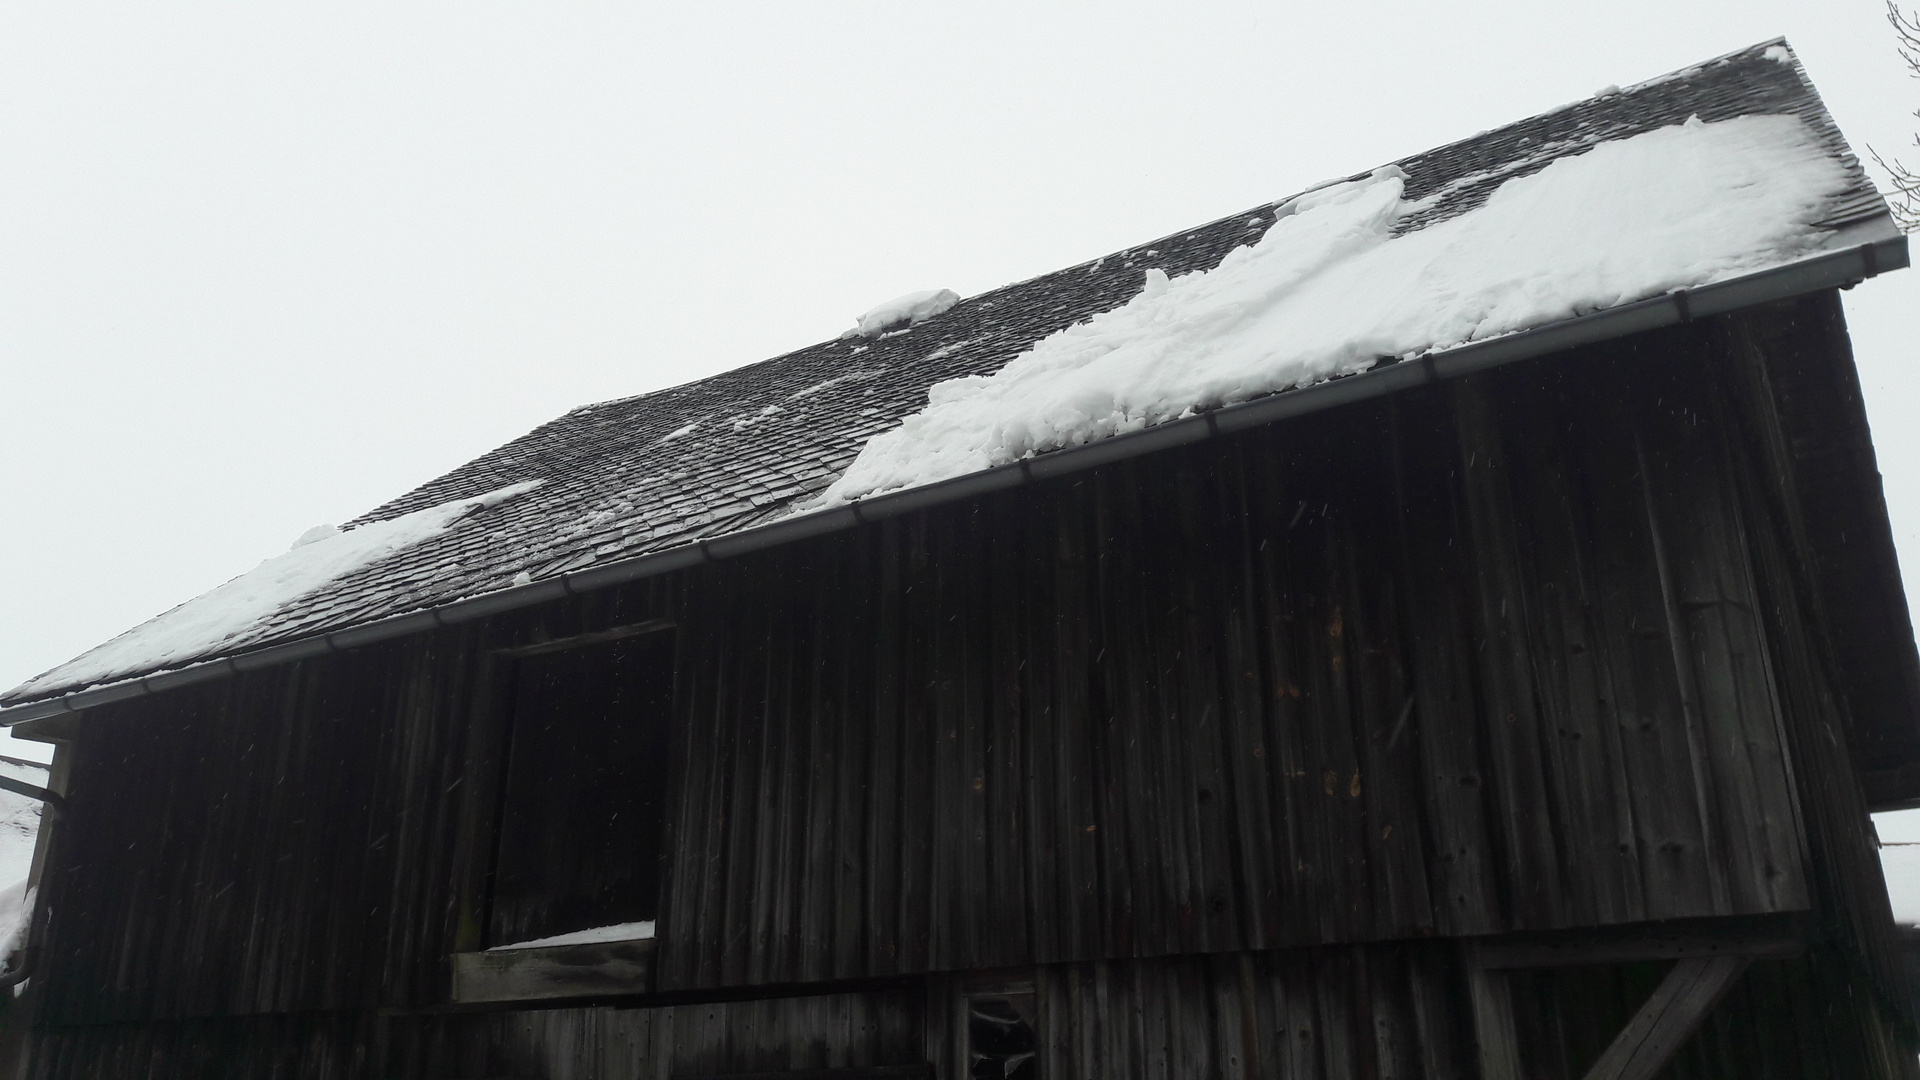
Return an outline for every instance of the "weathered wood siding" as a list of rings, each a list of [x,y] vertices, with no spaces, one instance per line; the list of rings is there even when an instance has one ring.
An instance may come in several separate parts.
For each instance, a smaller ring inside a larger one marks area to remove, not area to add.
[[[50,1046],[86,1043],[75,1027],[171,1018],[421,1009],[446,1001],[449,952],[482,945],[509,704],[497,650],[664,617],[678,623],[673,748],[656,989],[665,993],[1057,964],[1063,970],[1156,957],[1210,971],[1199,955],[1815,908],[1827,944],[1890,994],[1873,951],[1887,919],[1849,744],[1853,728],[1795,495],[1775,482],[1794,467],[1794,426],[1766,408],[1772,366],[1833,364],[1837,303],[1821,298],[1523,365],[527,612],[97,710],[85,716],[48,881],[48,971],[34,989]]]
[[[849,993],[646,1008],[589,1008],[392,1019],[383,1034],[378,1075],[423,1080],[495,1076],[543,1077],[547,1080],[593,1080],[683,1077],[833,1068],[911,1065],[926,1062],[926,992],[916,987],[904,991]]]
[[[655,1080],[731,1074],[932,1064],[942,1077],[965,1078],[965,978],[930,976],[925,983],[892,990],[661,1006],[568,1008],[427,1016],[291,1014],[43,1031],[37,1076],[49,1080],[126,1076],[154,1080],[330,1080],[337,1077],[433,1080],[515,1077],[548,1080]],[[1479,1075],[1457,949],[1445,941],[1320,948],[1273,953],[1087,962],[996,974],[1026,979],[1035,991],[1040,1075],[1055,1080],[1098,1080],[1103,1077],[1460,1080]],[[1871,1010],[1830,1007],[1861,987],[1835,965],[1804,959],[1755,964],[1663,1075],[1676,1079],[1798,1080],[1912,1076],[1913,1064],[1889,1025]],[[1664,965],[1643,963],[1523,974],[1517,994],[1526,1076],[1543,1080],[1578,1080],[1662,976]]]
[[[1759,962],[1750,967],[1660,1074],[1663,1080],[1842,1080],[1853,1077],[1911,1077],[1917,1074],[1912,1043],[1897,1020],[1885,1012],[1854,1005],[1872,995],[1870,982],[1829,953],[1796,960]],[[1580,1080],[1666,973],[1665,963],[1557,969],[1519,975],[1515,993],[1525,1074],[1531,1080]]]
[[[662,987],[711,986],[1373,940],[1796,909],[1807,905],[1803,850],[1743,519],[1707,369],[1674,356],[1671,337],[1660,348],[1583,357],[1312,418],[1217,448],[1198,448],[711,569],[690,587],[682,624],[683,789],[663,910]]]

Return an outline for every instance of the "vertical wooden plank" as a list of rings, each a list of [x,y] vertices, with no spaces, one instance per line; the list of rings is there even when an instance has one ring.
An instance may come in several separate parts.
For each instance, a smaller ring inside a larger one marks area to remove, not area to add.
[[[730,798],[726,813],[724,897],[715,941],[719,978],[729,985],[749,981],[756,934],[763,923],[755,916],[760,896],[758,839],[768,722],[767,709],[774,657],[769,654],[769,630],[765,609],[755,604],[741,627],[737,647],[742,655],[739,684],[731,692],[732,767]],[[736,579],[733,588],[747,594],[758,593],[758,581]]]
[[[1310,956],[1304,951],[1274,955],[1269,977],[1273,1004],[1273,1049],[1268,1059],[1277,1067],[1277,1076],[1290,1080],[1316,1080],[1329,1075],[1321,1068],[1320,1025],[1314,999],[1315,983]]]
[[[1691,772],[1690,790],[1699,836],[1698,860],[1703,864],[1709,910],[1717,913],[1729,911],[1727,871],[1723,856],[1723,829],[1712,810],[1717,798],[1707,744],[1709,738],[1699,699],[1700,677],[1677,595],[1679,586],[1665,526],[1655,505],[1642,431],[1636,428],[1634,444],[1639,485],[1660,594],[1668,644],[1673,656],[1674,683]]]
[[[990,647],[991,589],[994,572],[992,514],[977,501],[967,506],[963,527],[954,537],[943,580],[947,628],[954,634],[947,654],[954,665],[947,680],[954,733],[951,784],[955,816],[952,829],[943,835],[959,843],[948,851],[954,887],[946,891],[952,902],[944,935],[951,943],[950,961],[961,967],[978,969],[993,966],[995,953],[990,845],[994,833],[989,807],[989,748],[992,738]]]
[[[1474,961],[1470,946],[1465,964],[1482,1080],[1522,1080],[1523,1074],[1514,1016],[1513,991],[1509,975],[1505,972],[1487,968]]]
[[[969,968],[977,930],[971,921],[981,835],[970,759],[976,743],[978,716],[970,711],[971,672],[968,668],[968,629],[964,624],[967,592],[974,587],[961,564],[973,523],[948,518],[945,529],[929,536],[930,618],[930,782],[925,792],[931,802],[928,931],[924,963],[931,969]]]
[[[762,596],[760,618],[755,620],[763,666],[748,709],[754,720],[751,797],[742,801],[737,835],[745,847],[739,851],[750,876],[737,880],[737,917],[745,921],[734,947],[739,951],[732,968],[734,981],[765,982],[780,978],[779,957],[791,863],[790,831],[804,820],[804,810],[796,814],[789,783],[796,750],[792,743],[796,666],[793,616],[788,582],[770,580],[789,577],[798,569],[793,551],[781,551],[779,559],[767,561],[754,591]]]
[[[872,762],[865,831],[864,917],[867,930],[865,970],[878,975],[900,971],[902,884],[909,872],[902,851],[900,825],[912,789],[904,786],[906,774],[903,735],[907,731],[904,651],[907,646],[903,610],[908,579],[904,571],[902,526],[897,518],[865,533],[879,571],[873,589],[875,611],[871,692]]]
[[[1272,688],[1262,668],[1259,584],[1263,554],[1269,544],[1284,543],[1283,522],[1274,518],[1275,508],[1266,502],[1267,490],[1253,478],[1271,473],[1270,440],[1238,439],[1231,446],[1225,493],[1235,525],[1233,558],[1222,561],[1216,603],[1221,616],[1225,698],[1222,720],[1229,792],[1225,800],[1233,826],[1242,936],[1245,947],[1258,950],[1281,940],[1282,903],[1277,858],[1282,849],[1275,824],[1276,775],[1267,744],[1265,710]]]
[[[1394,537],[1399,510],[1379,494],[1394,490],[1395,454],[1391,440],[1354,437],[1340,448],[1352,478],[1347,487],[1367,497],[1347,496],[1338,549],[1344,560],[1337,578],[1344,586],[1345,664],[1353,695],[1353,738],[1361,792],[1349,790],[1363,833],[1370,923],[1359,929],[1368,936],[1392,938],[1433,933],[1436,923],[1423,824],[1426,813],[1414,713],[1417,701],[1411,670],[1411,647],[1405,637],[1407,596]],[[1394,421],[1391,409],[1373,409],[1367,428],[1388,428]]]
[[[1088,543],[1093,553],[1101,644],[1093,672],[1102,714],[1090,728],[1093,772],[1088,782],[1096,798],[1099,830],[1092,838],[1100,869],[1097,906],[1104,919],[1104,955],[1155,955],[1178,950],[1187,894],[1176,834],[1186,806],[1170,788],[1168,746],[1181,719],[1171,712],[1164,689],[1173,679],[1153,631],[1170,616],[1158,577],[1162,556],[1143,523],[1140,502],[1145,498],[1130,471],[1097,478],[1090,491],[1093,526]]]
[[[850,644],[839,639],[847,608],[858,601],[843,596],[837,571],[845,564],[835,537],[831,554],[823,553],[807,575],[806,609],[793,620],[806,628],[801,662],[808,691],[806,700],[804,769],[800,781],[803,788],[782,809],[791,814],[803,808],[805,825],[793,855],[799,862],[796,874],[804,883],[799,896],[799,944],[789,977],[797,981],[822,981],[837,973],[844,948],[843,923],[837,896],[856,862],[853,851],[842,846],[847,831],[848,793],[860,789],[859,763],[848,759],[850,723],[841,710],[842,692],[838,668]]]
[[[934,868],[937,857],[934,809],[939,797],[935,767],[937,729],[933,685],[938,673],[931,661],[936,639],[932,622],[939,616],[928,544],[928,522],[916,517],[904,531],[907,587],[902,591],[904,612],[901,746],[902,750],[900,836],[899,946],[902,970],[925,970],[930,962],[934,927],[933,906],[936,902]]]
[[[1025,662],[1032,648],[1019,613],[1029,598],[1022,593],[1023,569],[1031,557],[1026,540],[1040,515],[1024,500],[998,508],[978,556],[989,577],[983,594],[986,641],[984,659],[986,738],[984,746],[986,887],[982,899],[983,965],[1008,967],[1032,960],[1028,918],[1027,849],[1034,841],[1025,818],[1025,789],[1028,783]]]
[[[1026,904],[1031,960],[1042,965],[1069,957],[1063,919],[1066,908],[1062,868],[1066,845],[1072,842],[1072,825],[1058,815],[1063,803],[1056,784],[1061,772],[1062,735],[1058,723],[1059,654],[1055,644],[1055,624],[1060,610],[1055,595],[1057,577],[1053,557],[1057,516],[1046,501],[1032,500],[1033,534],[1026,558],[1022,560],[1019,587],[1025,599],[1019,609],[1024,643],[1023,672],[1027,706],[1026,720],[1029,739],[1020,783],[1027,834],[1025,849]],[[1066,1069],[1068,1060],[1063,1050],[1057,1068]]]
[[[1633,430],[1633,421],[1614,401],[1604,401],[1592,408],[1592,429],[1614,432],[1613,439],[1581,439],[1580,451],[1594,507],[1591,520],[1596,572],[1596,618],[1606,655],[1605,699],[1616,720],[1634,828],[1634,844],[1647,919],[1712,913],[1712,887],[1703,858],[1705,847],[1695,799],[1694,777],[1662,595],[1632,444],[1618,435]]]
[[[1427,447],[1454,444],[1458,437],[1444,388],[1398,398],[1388,428],[1394,440],[1395,502],[1404,508],[1394,534],[1400,551],[1399,575],[1406,589],[1403,635],[1410,644],[1414,704],[1402,736],[1417,741],[1422,769],[1427,828],[1431,836],[1431,878],[1436,920],[1443,934],[1487,933],[1507,925],[1497,889],[1496,859],[1486,804],[1489,791],[1481,763],[1483,737],[1478,720],[1480,710],[1473,672],[1473,627],[1466,529],[1458,517],[1459,464],[1452,456],[1432,454]]]
[[[1313,723],[1310,643],[1315,635],[1309,609],[1314,572],[1303,553],[1312,548],[1299,527],[1311,528],[1307,495],[1298,478],[1306,471],[1293,454],[1277,449],[1256,474],[1256,504],[1277,506],[1275,534],[1260,552],[1256,616],[1262,632],[1262,664],[1268,693],[1266,730],[1262,742],[1271,782],[1268,816],[1275,824],[1272,916],[1274,943],[1307,943],[1323,939],[1324,882],[1323,845],[1319,842],[1321,799],[1317,762],[1311,759],[1309,731]]]
[[[1059,616],[1053,630],[1057,748],[1051,787],[1054,798],[1062,887],[1057,894],[1058,920],[1066,957],[1101,956],[1108,938],[1098,889],[1102,880],[1099,832],[1113,823],[1102,821],[1098,812],[1094,730],[1107,719],[1095,694],[1105,650],[1094,619],[1093,574],[1085,531],[1087,494],[1077,482],[1062,482],[1055,492],[1058,526],[1053,555]]]
[[[1444,943],[1407,947],[1412,1014],[1418,1038],[1422,1073],[1428,1080],[1450,1080],[1474,1076],[1478,1063],[1472,1039],[1464,1031],[1457,1005],[1462,997],[1471,994],[1471,987],[1463,996],[1457,950]]]
[[[1223,951],[1244,945],[1230,784],[1225,713],[1231,683],[1221,618],[1222,571],[1234,561],[1233,523],[1222,504],[1225,493],[1213,474],[1217,449],[1210,447],[1190,452],[1188,461],[1172,472],[1179,509],[1174,590],[1168,601],[1180,612],[1173,661],[1180,669],[1178,709],[1185,718],[1185,776],[1173,795],[1188,808],[1185,844],[1191,855],[1191,900],[1197,913],[1194,937],[1204,951]]]
[[[1702,786],[1708,815],[1719,827],[1712,833],[1729,911],[1783,910],[1804,904],[1806,897],[1794,868],[1803,857],[1791,795],[1777,688],[1766,661],[1767,647],[1740,506],[1731,447],[1740,435],[1725,405],[1729,394],[1696,364],[1669,371],[1651,370],[1661,389],[1640,430],[1650,470],[1645,485],[1652,519],[1657,520],[1670,581],[1666,593],[1676,647],[1689,655],[1675,667],[1691,671],[1701,730],[1697,746],[1711,784]],[[1704,353],[1708,344],[1697,335],[1688,344]]]
[[[822,585],[814,600],[822,617],[820,667],[823,680],[834,689],[827,712],[832,729],[822,737],[837,737],[838,771],[832,797],[835,828],[829,866],[833,888],[823,918],[830,920],[821,933],[831,933],[831,960],[815,966],[845,979],[874,970],[868,952],[872,914],[867,904],[868,877],[878,869],[866,858],[869,831],[881,809],[871,803],[882,785],[878,773],[892,769],[892,762],[877,760],[870,751],[874,725],[880,720],[871,695],[874,655],[882,646],[874,637],[871,583],[862,569],[872,564],[871,532],[855,535],[836,547],[835,573],[821,575]]]
[[[1610,700],[1608,663],[1613,655],[1593,615],[1599,604],[1593,536],[1595,507],[1585,488],[1592,473],[1581,456],[1591,440],[1616,440],[1617,434],[1594,420],[1588,403],[1612,384],[1613,365],[1597,364],[1575,370],[1569,366],[1544,367],[1531,382],[1510,381],[1505,388],[1503,419],[1509,445],[1528,451],[1507,456],[1507,471],[1514,493],[1515,525],[1533,588],[1528,624],[1549,791],[1561,827],[1560,856],[1566,918],[1571,922],[1618,922],[1646,917],[1629,777],[1621,747],[1621,724]]]
[[[967,1077],[963,1055],[964,1027],[957,1026],[952,981],[948,975],[934,973],[926,978],[924,1004],[925,1026],[924,1056],[927,1061],[935,1066],[937,1080]]]
[[[1479,686],[1504,866],[1506,895],[1514,927],[1558,926],[1565,901],[1551,804],[1545,788],[1546,762],[1541,744],[1541,721],[1528,650],[1529,609],[1534,601],[1514,527],[1515,508],[1492,378],[1475,376],[1455,384],[1453,398],[1460,439],[1458,451],[1464,514],[1475,558]]]

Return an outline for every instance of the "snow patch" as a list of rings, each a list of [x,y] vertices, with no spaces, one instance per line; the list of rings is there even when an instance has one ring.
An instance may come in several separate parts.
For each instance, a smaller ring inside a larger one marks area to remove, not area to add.
[[[978,339],[967,339],[939,347],[920,359],[922,363],[932,362],[949,356],[975,343]]]
[[[959,302],[960,296],[948,288],[910,293],[893,299],[871,309],[859,317],[856,326],[842,334],[842,338],[877,336],[884,332],[904,326],[916,325],[945,312]]]
[[[701,421],[698,419],[668,433],[659,439],[657,443],[663,445],[680,439],[694,432],[698,427]]]
[[[321,524],[312,527],[300,534],[291,545],[289,550],[295,549],[339,535],[340,531],[336,526],[329,524]]]
[[[200,658],[234,641],[288,604],[337,579],[450,528],[459,519],[539,486],[545,481],[535,480],[510,485],[479,496],[458,499],[396,517],[322,535],[311,529],[291,550],[262,562],[253,569],[17,687],[9,695],[23,697],[98,684],[131,675],[161,670]]]
[[[1763,58],[1785,65],[1791,65],[1795,62],[1793,56],[1788,48],[1783,45],[1777,44],[1768,47],[1763,53]]]
[[[801,400],[846,382],[875,377],[888,369],[883,367],[851,371],[802,388],[789,395],[789,400]]]
[[[38,828],[41,824],[43,807],[38,800],[23,794],[0,790],[0,882],[26,879],[30,870]],[[39,787],[47,787],[49,780],[49,767],[9,758],[0,758],[0,774]]]
[[[783,412],[783,407],[776,405],[767,405],[756,412],[741,414],[733,418],[731,425],[733,431],[737,433],[747,430]]]
[[[495,952],[553,946],[650,939],[655,936],[655,921],[646,920],[599,927],[492,947],[486,951]]]
[[[1160,269],[1147,269],[1140,293],[1128,304],[1046,337],[993,375],[956,378],[932,386],[927,406],[866,443],[851,467],[803,510],[938,481],[1158,424],[1201,410],[1366,370],[1383,358],[1411,356],[1497,336],[1787,262],[1817,248],[1822,236],[1812,225],[1850,180],[1798,119],[1790,116],[1747,116],[1712,124],[1697,120],[1609,142],[1503,182],[1480,208],[1399,237],[1393,226],[1414,207],[1403,199],[1405,175],[1393,166],[1294,199],[1260,240],[1230,252],[1216,269],[1170,278]]]
[[[37,890],[28,888],[28,882],[23,878],[5,889],[0,889],[0,963],[10,970],[15,962],[15,955],[25,943]]]
[[[1920,845],[1907,842],[1882,846],[1879,853],[1895,923],[1902,925],[1920,925]]]

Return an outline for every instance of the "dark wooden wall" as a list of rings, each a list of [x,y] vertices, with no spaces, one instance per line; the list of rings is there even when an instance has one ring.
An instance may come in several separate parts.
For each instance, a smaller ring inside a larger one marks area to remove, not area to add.
[[[376,1075],[434,1080],[489,1076],[541,1077],[547,1080],[592,1080],[685,1077],[813,1069],[909,1065],[926,1061],[927,991],[916,986],[903,991],[847,993],[644,1008],[585,1008],[395,1019],[388,1022],[377,1049]]]
[[[509,1077],[549,1080],[647,1080],[814,1069],[934,1064],[945,1077],[965,1077],[965,978],[932,975],[924,983],[893,990],[659,1006],[607,1006],[439,1015],[285,1014],[44,1030],[34,1075],[49,1080],[126,1076],[152,1080],[326,1080],[344,1076],[431,1080]],[[995,974],[1024,980],[1035,990],[1040,1075],[1055,1080],[1098,1080],[1103,1077],[1470,1080],[1479,1069],[1456,949],[1444,941],[1078,963]],[[1838,1006],[1860,987],[1832,965],[1813,958],[1757,963],[1663,1075],[1673,1080],[1851,1080],[1912,1075],[1912,1057],[1874,1011]],[[1662,964],[1566,969],[1523,976],[1517,995],[1527,1077],[1543,1080],[1579,1080],[1665,971]]]
[[[506,717],[494,650],[661,617],[677,621],[676,731],[656,988],[678,992],[1039,965],[1084,965],[1173,957],[1815,908],[1823,940],[1863,998],[1904,994],[1873,955],[1888,920],[1849,746],[1855,731],[1795,494],[1773,482],[1797,452],[1765,381],[1772,366],[1833,364],[1837,303],[1821,298],[1529,364],[541,609],[87,713],[49,879],[48,973],[35,989],[48,1047],[92,1045],[81,1027],[274,1012],[333,1018],[444,1002],[448,951],[479,946]]]
[[[682,615],[683,788],[664,912],[662,986],[712,986],[1388,939],[1797,909],[1806,906],[1805,855],[1737,490],[1708,369],[1674,354],[1703,342],[1669,338],[1312,418],[1219,448],[1201,448],[714,569],[693,585]]]

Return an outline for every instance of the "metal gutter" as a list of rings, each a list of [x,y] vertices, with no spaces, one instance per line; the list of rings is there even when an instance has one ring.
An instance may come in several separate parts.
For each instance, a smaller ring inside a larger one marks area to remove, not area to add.
[[[925,486],[865,498],[855,503],[793,517],[677,548],[571,572],[533,584],[505,589],[354,627],[61,696],[0,709],[0,726],[62,715],[226,676],[373,644],[840,531],[938,505],[1028,484],[1499,366],[1792,297],[1852,285],[1877,274],[1909,266],[1908,241],[1883,214],[1838,231],[1836,250],[1692,290],[1683,290],[1411,360],[1384,364],[1365,372],[1221,408],[1152,427]]]

